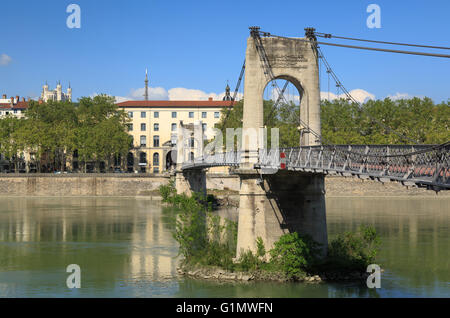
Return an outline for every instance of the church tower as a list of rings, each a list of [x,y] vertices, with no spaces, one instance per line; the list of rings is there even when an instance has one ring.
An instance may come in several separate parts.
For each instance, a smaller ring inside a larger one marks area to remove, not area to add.
[[[233,99],[230,93],[230,88],[228,84],[227,82],[227,84],[224,99],[223,97],[223,101],[232,101]]]
[[[67,90],[67,100],[71,102],[72,100],[72,89],[69,81],[69,86]]]
[[[61,101],[62,99],[62,87],[60,81],[57,83],[56,90],[56,101]]]

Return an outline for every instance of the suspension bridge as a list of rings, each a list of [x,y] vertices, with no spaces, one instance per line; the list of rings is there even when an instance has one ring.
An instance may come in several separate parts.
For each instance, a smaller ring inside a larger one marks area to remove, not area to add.
[[[306,28],[305,38],[290,38],[263,32],[257,27],[252,27],[247,42],[246,58],[231,103],[235,101],[245,71],[243,119],[243,135],[251,136],[255,140],[260,140],[264,133],[263,95],[265,86],[272,81],[277,94],[274,110],[280,103],[288,103],[284,95],[288,82],[292,83],[300,94],[300,107],[299,126],[303,127],[298,147],[265,149],[262,144],[242,137],[241,149],[227,152],[203,153],[201,146],[195,157],[185,160],[184,138],[179,134],[176,183],[178,193],[206,192],[205,169],[217,166],[231,166],[233,173],[239,175],[241,180],[237,255],[246,250],[255,250],[256,239],[260,237],[269,248],[283,233],[295,231],[311,235],[313,239],[324,246],[322,252],[326,253],[327,239],[324,176],[329,174],[375,180],[382,182],[395,181],[407,186],[417,186],[436,191],[450,189],[450,142],[439,145],[422,145],[398,132],[367,113],[373,121],[411,144],[405,145],[335,145],[324,139],[321,133],[320,109],[319,59],[321,59],[330,75],[349,101],[359,104],[345,88],[330,66],[318,44],[331,45],[352,48],[444,58],[449,59],[450,55],[443,54],[385,49],[344,45],[317,41],[317,37],[332,38],[330,34],[318,33],[312,28]],[[378,41],[362,40],[370,42],[443,49],[450,48]],[[281,90],[277,83],[278,79],[287,80]],[[197,140],[204,140],[200,133]],[[228,120],[228,113],[223,122]],[[351,40],[363,39],[345,38]]]

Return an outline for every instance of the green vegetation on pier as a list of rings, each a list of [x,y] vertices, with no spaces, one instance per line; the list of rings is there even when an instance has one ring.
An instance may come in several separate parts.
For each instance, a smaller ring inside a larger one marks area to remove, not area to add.
[[[257,247],[256,252],[243,251],[238,259],[235,259],[237,240],[237,224],[213,214],[212,209],[212,196],[206,197],[195,192],[191,197],[177,194],[173,182],[169,184],[161,186],[160,191],[163,201],[176,207],[176,212],[174,216],[174,238],[178,242],[183,259],[181,265],[186,268],[214,267],[233,272],[239,272],[258,273],[258,277],[264,277],[268,279],[279,278],[286,280],[300,280],[309,275],[333,273],[334,277],[354,273],[364,273],[368,265],[373,263],[379,249],[380,241],[374,227],[361,225],[357,232],[345,232],[329,243],[327,257],[321,257],[320,245],[312,240],[309,236],[294,232],[281,236],[272,249],[267,251],[260,237],[255,243]]]

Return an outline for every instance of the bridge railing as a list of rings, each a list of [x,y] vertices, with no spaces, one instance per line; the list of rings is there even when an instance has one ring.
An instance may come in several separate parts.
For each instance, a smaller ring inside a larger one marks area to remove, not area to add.
[[[282,152],[287,169],[308,172],[338,174],[346,176],[354,175],[359,177],[376,179],[381,181],[388,180],[396,180],[408,185],[414,184],[435,189],[450,189],[450,142],[442,145],[416,145],[412,146],[394,145],[362,145],[340,146],[311,146],[291,148],[259,149],[257,168],[263,168],[280,169]],[[203,156],[183,164],[183,169],[204,168],[216,166],[239,166],[242,152],[237,150],[232,152],[220,153]]]
[[[242,151],[232,151],[230,152],[220,153],[206,154],[202,156],[194,158],[193,160],[187,161],[182,164],[182,169],[204,168],[218,166],[238,166],[240,162]]]
[[[280,168],[280,154],[284,153],[286,157],[286,169],[319,172],[334,173],[381,179],[387,179],[401,181],[407,184],[419,184],[423,186],[432,186],[450,188],[450,144],[442,145],[421,145],[417,146],[387,145],[381,145],[323,146],[271,149],[267,151],[261,149],[259,166],[269,168]]]

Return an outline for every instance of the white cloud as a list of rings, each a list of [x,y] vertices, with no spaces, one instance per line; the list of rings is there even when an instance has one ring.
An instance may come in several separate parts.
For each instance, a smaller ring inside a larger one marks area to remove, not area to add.
[[[201,90],[195,89],[190,89],[179,87],[177,88],[173,88],[168,90],[169,96],[169,100],[207,100],[211,97],[215,100],[222,100],[224,93],[220,93],[218,94],[211,92],[212,93],[207,93]]]
[[[225,92],[219,93],[210,92],[210,93],[197,89],[192,89],[180,87],[174,88],[167,90],[161,87],[149,87],[149,100],[207,100],[211,97],[216,101],[220,101],[224,98]],[[117,103],[133,100],[143,100],[145,88],[139,88],[137,89],[132,89],[127,96],[115,96]],[[349,92],[358,102],[363,103],[369,100],[375,100],[375,95],[363,89],[354,89]],[[406,93],[401,93],[397,92],[396,94],[385,96],[392,100],[405,99],[410,99],[416,97],[421,97],[423,96],[413,95]],[[343,94],[337,95],[331,92],[321,92],[321,99],[324,100],[330,99],[330,101],[341,98],[345,99],[347,95]],[[285,99],[292,101],[298,105],[299,95],[287,95],[285,94]],[[238,93],[237,100],[243,99],[243,94]],[[277,95],[276,91],[273,91],[275,101],[278,95]]]
[[[423,98],[423,96],[415,95],[411,95],[407,93],[402,93],[398,92],[393,95],[388,95],[387,98],[389,98],[394,101],[396,100],[405,99],[411,99],[415,97]]]
[[[5,66],[9,65],[12,61],[12,58],[6,54],[4,54],[4,53],[0,55],[0,66]]]
[[[196,89],[192,89],[180,87],[174,88],[167,90],[161,87],[149,87],[149,100],[207,100],[211,97],[216,101],[221,101],[225,95],[225,92],[220,93],[216,93],[212,92],[208,93],[201,90]],[[136,89],[132,89],[127,96],[115,96],[117,103],[121,102],[133,100],[143,100],[144,96],[145,88],[140,88]],[[237,94],[237,99],[243,98],[241,93]]]
[[[149,87],[148,91],[149,95],[149,100],[168,100],[169,96],[167,90],[161,87]],[[144,98],[145,88],[140,88],[136,89],[132,89],[130,94],[128,96],[134,100],[143,100]]]
[[[131,100],[133,99],[131,99],[126,97],[118,96],[114,96],[116,101],[116,103],[120,103],[125,102]]]
[[[349,90],[350,95],[356,100],[361,103],[363,103],[367,101],[368,100],[373,100],[375,99],[375,95],[368,92],[362,89],[355,89],[350,91]],[[324,100],[328,100],[328,97],[330,101],[337,99],[343,98],[343,99],[347,98],[345,94],[341,94],[337,95],[331,92],[321,92],[321,99]]]

